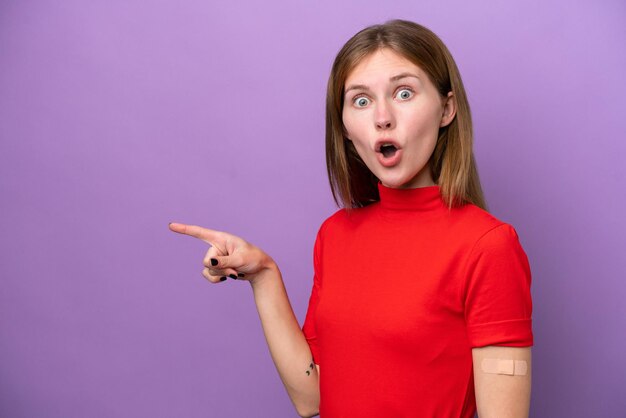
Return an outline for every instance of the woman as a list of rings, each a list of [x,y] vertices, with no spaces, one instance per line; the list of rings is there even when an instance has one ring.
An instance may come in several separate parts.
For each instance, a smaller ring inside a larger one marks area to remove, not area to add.
[[[233,235],[192,225],[170,224],[173,231],[197,237],[212,245],[205,256],[203,275],[214,284],[238,276],[250,282],[271,355],[292,402],[301,416],[344,417],[473,417],[477,409],[480,416],[528,417],[530,398],[530,348],[533,344],[531,320],[530,266],[513,227],[487,213],[472,151],[472,126],[469,106],[458,69],[445,45],[429,29],[409,21],[395,20],[361,30],[342,47],[335,60],[328,83],[326,131],[327,168],[333,197],[342,208],[326,220],[319,229],[314,249],[314,282],[305,321],[301,329],[290,306],[278,267],[261,249]]]

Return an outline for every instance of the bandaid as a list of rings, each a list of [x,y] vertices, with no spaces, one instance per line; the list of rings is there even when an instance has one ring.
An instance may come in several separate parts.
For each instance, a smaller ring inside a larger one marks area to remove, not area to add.
[[[496,374],[513,375],[526,375],[528,368],[527,362],[523,360],[495,359],[487,358],[489,359],[483,359],[481,365],[482,371],[486,373]]]

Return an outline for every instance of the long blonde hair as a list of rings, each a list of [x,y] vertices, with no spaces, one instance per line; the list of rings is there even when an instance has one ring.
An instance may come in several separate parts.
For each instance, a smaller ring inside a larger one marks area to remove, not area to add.
[[[439,185],[443,199],[449,208],[470,203],[487,210],[473,153],[473,133],[470,109],[459,71],[453,58],[445,45],[438,36],[424,26],[410,21],[396,19],[370,26],[358,32],[339,51],[333,64],[327,87],[326,110],[326,157],[328,177],[334,199],[338,206],[349,208],[362,207],[380,200],[377,186],[378,180],[358,155],[351,141],[346,139],[342,117],[345,82],[351,70],[365,57],[381,48],[390,48],[418,66],[425,72],[444,99],[451,90],[456,101],[456,114],[452,122],[439,130],[438,139],[430,161],[431,173],[434,181]]]

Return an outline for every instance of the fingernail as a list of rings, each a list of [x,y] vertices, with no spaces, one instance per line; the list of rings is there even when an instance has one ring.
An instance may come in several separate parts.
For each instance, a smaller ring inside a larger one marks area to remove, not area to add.
[[[211,263],[212,266],[216,266],[218,264],[218,260],[214,258],[212,258],[210,259]]]
[[[222,276],[220,279],[220,281],[224,281],[227,280],[227,277]]]
[[[238,277],[242,277],[241,278],[245,277],[245,274],[243,273],[238,273]]]
[[[229,277],[233,279],[237,279],[237,276],[234,274],[230,274]]]

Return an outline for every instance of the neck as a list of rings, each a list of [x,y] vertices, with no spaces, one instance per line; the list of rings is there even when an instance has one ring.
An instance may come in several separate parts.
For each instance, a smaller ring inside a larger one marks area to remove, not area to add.
[[[427,212],[440,210],[446,207],[441,197],[439,185],[435,184],[421,187],[407,188],[394,188],[388,187],[379,182],[378,187],[380,198],[380,204],[382,209],[389,210],[404,210],[418,212]]]

